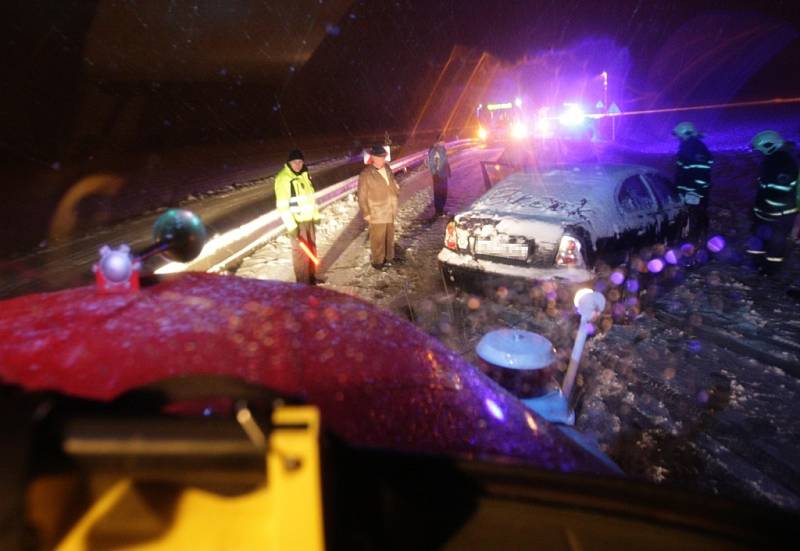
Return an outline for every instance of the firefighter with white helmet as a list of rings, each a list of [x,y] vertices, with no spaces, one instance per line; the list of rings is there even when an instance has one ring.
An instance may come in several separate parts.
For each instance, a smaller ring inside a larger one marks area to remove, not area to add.
[[[753,212],[753,234],[747,245],[747,252],[755,259],[760,271],[766,275],[771,275],[780,270],[787,252],[789,236],[798,210],[797,197],[798,164],[788,150],[785,140],[776,131],[768,130],[759,133],[752,140],[751,144],[754,150],[760,151],[765,156],[759,169],[758,186]]]
[[[708,209],[711,180],[710,175],[712,166],[714,162],[713,157],[701,139],[702,135],[698,132],[693,124],[687,121],[679,123],[673,130],[673,134],[680,140],[675,181],[677,189],[689,209],[690,225],[690,233],[696,237],[705,237],[709,226]]]

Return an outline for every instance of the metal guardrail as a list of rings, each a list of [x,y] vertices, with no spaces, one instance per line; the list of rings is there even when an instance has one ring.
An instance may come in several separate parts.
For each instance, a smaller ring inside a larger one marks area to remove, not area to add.
[[[169,262],[155,271],[159,274],[189,271],[222,272],[245,256],[285,231],[280,214],[277,210],[273,210],[235,229],[213,238],[207,242],[198,258],[188,263]],[[316,192],[315,196],[320,209],[356,191],[358,182],[357,175]],[[396,173],[403,170],[425,158],[427,151],[421,151],[401,158],[391,163],[392,170]],[[446,143],[447,147],[457,147],[474,141],[469,139],[464,139]]]

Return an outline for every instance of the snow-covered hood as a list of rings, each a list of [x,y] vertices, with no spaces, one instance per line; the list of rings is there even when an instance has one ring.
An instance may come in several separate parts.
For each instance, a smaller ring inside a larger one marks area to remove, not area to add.
[[[470,206],[469,210],[456,216],[456,220],[496,220],[503,225],[497,228],[498,232],[530,238],[545,238],[548,242],[558,237],[566,226],[578,225],[584,228],[595,242],[600,237],[610,236],[623,230],[629,224],[635,224],[634,220],[627,220],[617,207],[615,197],[618,184],[630,176],[644,172],[655,172],[655,169],[633,165],[609,165],[587,164],[565,167],[545,168],[535,172],[521,172],[510,175]]]

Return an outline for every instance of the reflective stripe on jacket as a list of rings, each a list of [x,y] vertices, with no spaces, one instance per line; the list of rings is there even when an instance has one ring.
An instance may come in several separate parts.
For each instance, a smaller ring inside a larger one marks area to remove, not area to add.
[[[761,165],[758,180],[758,188],[753,209],[755,215],[759,218],[765,220],[772,220],[778,217],[798,212],[797,195],[798,165],[792,156],[786,150],[780,150],[770,155],[766,156]]]
[[[299,175],[294,173],[287,163],[275,177],[275,188],[276,206],[280,213],[284,224],[288,231],[294,230],[300,222],[316,221],[320,219],[319,213],[314,195],[315,191],[307,170],[305,166]]]
[[[677,190],[682,194],[693,193],[703,197],[707,196],[711,181],[710,172],[714,162],[713,157],[703,142],[698,137],[690,137],[689,139],[682,141],[679,148],[675,181]]]

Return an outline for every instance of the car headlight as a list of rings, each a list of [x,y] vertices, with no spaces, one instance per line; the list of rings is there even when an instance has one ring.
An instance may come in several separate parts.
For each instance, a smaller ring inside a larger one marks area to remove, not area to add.
[[[445,239],[444,241],[445,247],[451,250],[456,251],[458,250],[457,242],[456,229],[456,225],[454,221],[450,221],[446,226]]]
[[[576,238],[565,234],[561,239],[558,252],[555,259],[555,265],[559,267],[584,267],[584,263],[583,256],[581,252],[581,242]]]

